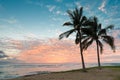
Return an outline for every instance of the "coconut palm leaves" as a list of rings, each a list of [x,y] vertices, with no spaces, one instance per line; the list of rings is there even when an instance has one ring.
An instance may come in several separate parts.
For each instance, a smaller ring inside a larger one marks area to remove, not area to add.
[[[71,26],[72,28],[72,29],[63,33],[59,35],[59,39],[61,39],[65,37],[68,38],[74,31],[76,33],[76,37],[75,42],[76,44],[81,44],[81,38],[82,34],[81,36],[81,30],[82,26],[85,22],[86,21],[86,17],[84,16],[82,16],[83,8],[82,7],[79,9],[76,8],[74,11],[68,10],[67,12],[71,20],[72,21],[69,21],[64,23],[63,26]],[[83,70],[86,71],[85,68],[84,60],[82,50],[82,46],[80,45],[80,51],[82,63]]]
[[[98,64],[98,65],[101,70],[100,59],[99,52],[101,52],[102,54],[103,50],[103,42],[102,44],[103,41],[109,45],[113,51],[115,51],[114,38],[111,36],[107,34],[107,31],[113,28],[114,26],[113,25],[109,25],[109,26],[105,28],[101,28],[101,24],[98,24],[98,20],[97,17],[93,17],[89,19],[88,19],[84,25],[88,27],[87,28],[83,28],[82,30],[85,34],[84,33],[84,37],[82,41],[82,47],[85,51],[93,42],[94,41],[96,41],[97,49]]]

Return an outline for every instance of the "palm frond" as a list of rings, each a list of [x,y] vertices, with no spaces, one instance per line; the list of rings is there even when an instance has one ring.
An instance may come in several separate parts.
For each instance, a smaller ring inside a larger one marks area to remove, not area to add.
[[[62,39],[63,37],[67,37],[65,38],[70,37],[68,36],[76,30],[77,29],[74,29],[67,31],[59,35],[59,39]]]
[[[90,38],[91,37],[87,37],[83,40],[82,40],[81,44],[82,42],[82,48],[85,49],[85,47],[87,44]]]
[[[81,19],[83,11],[83,7],[81,7],[79,11],[80,19]]]
[[[76,11],[73,11],[74,18],[77,20],[78,17]]]
[[[114,25],[109,25],[109,26],[100,30],[99,31],[98,35],[100,36],[101,35],[107,35],[107,30],[109,29],[113,29]]]
[[[69,22],[66,22],[62,25],[65,26],[73,26],[73,23]]]
[[[99,26],[97,17],[90,17],[88,20],[87,19],[83,25],[88,26],[90,26],[88,27],[92,29],[94,33],[97,33],[98,31],[98,25],[100,29],[100,26]]]
[[[85,34],[82,34],[81,40],[82,39],[83,40],[87,38],[87,37],[91,37]]]
[[[93,27],[93,30],[96,34],[98,31],[98,21],[97,17],[94,16],[93,19],[93,25],[92,23]]]
[[[93,43],[94,39],[92,39],[89,41],[84,45],[82,43],[83,49],[84,50],[85,50]]]
[[[85,25],[83,24],[87,21],[87,17],[85,16],[83,16],[81,20],[81,26],[82,24]]]
[[[88,41],[90,38],[91,37],[86,37],[83,41],[82,39],[82,44],[85,45]]]
[[[82,25],[85,27],[89,26],[89,20],[85,20],[85,21]]]
[[[73,12],[74,11],[68,10],[67,12],[71,20],[74,20],[75,18]]]
[[[98,30],[101,30],[101,24],[98,24]]]
[[[107,43],[111,48],[114,52],[115,50],[114,38],[111,36],[105,35],[107,36],[101,36],[103,37],[103,41]]]
[[[94,26],[94,22],[89,18],[90,19],[86,19],[83,25],[83,26],[87,26],[92,27]]]
[[[103,45],[98,39],[98,44],[100,48],[100,52],[102,55],[103,49]]]
[[[79,12],[77,8],[75,8],[75,14],[79,20]]]
[[[106,30],[111,29],[115,28],[114,27],[114,25],[110,25],[105,28]]]
[[[100,31],[99,29],[98,36],[107,35],[106,29],[101,29]]]
[[[93,35],[93,33],[92,28],[81,28],[83,34],[89,35]]]
[[[94,16],[94,26],[99,26],[97,25],[98,23],[98,18]]]

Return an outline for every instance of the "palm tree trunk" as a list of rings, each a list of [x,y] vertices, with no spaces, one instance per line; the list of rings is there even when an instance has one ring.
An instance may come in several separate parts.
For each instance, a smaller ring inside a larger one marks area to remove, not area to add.
[[[97,40],[96,39],[97,48],[97,52],[98,64],[99,69],[101,70],[100,58],[99,51],[99,45]]]
[[[80,40],[79,38],[80,42],[80,46],[79,44],[80,50],[81,57],[82,63],[82,68],[85,73],[86,71],[84,60],[82,47],[81,42],[81,34],[79,30],[78,32],[80,36]]]

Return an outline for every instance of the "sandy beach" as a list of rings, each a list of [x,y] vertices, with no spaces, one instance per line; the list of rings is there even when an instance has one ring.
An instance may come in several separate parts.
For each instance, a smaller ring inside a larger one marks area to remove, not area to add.
[[[79,70],[68,71],[64,72],[59,72],[44,74],[40,74],[25,76],[13,79],[10,80],[120,80],[120,68],[104,68],[101,70],[100,70],[96,68],[91,68],[93,69],[89,69],[87,72],[83,72]]]

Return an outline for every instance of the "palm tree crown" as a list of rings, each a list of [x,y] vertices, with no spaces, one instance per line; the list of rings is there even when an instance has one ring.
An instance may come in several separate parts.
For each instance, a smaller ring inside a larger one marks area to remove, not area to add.
[[[93,42],[94,41],[96,41],[97,48],[98,60],[98,65],[100,68],[100,63],[99,52],[99,48],[101,53],[103,52],[103,45],[102,41],[103,41],[109,45],[113,51],[115,51],[114,38],[111,36],[107,34],[107,31],[113,28],[115,26],[111,25],[110,25],[104,28],[101,28],[101,24],[98,24],[98,20],[97,17],[91,17],[93,18],[89,18],[84,25],[88,27],[87,28],[83,28],[82,30],[85,34],[84,36],[83,34],[82,47],[85,51]]]
[[[63,33],[59,35],[59,39],[62,39],[63,37],[67,37],[65,38],[70,37],[68,36],[74,32],[77,32],[76,36],[78,36],[78,30],[79,32],[82,25],[83,24],[85,23],[86,17],[84,16],[82,16],[83,8],[82,6],[79,11],[77,8],[73,11],[69,10],[67,12],[71,20],[71,21],[66,22],[62,25],[65,26],[70,26],[74,28],[70,30]],[[76,41],[75,42],[78,44]]]

